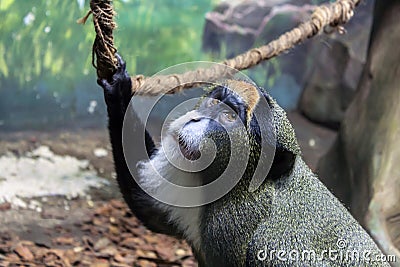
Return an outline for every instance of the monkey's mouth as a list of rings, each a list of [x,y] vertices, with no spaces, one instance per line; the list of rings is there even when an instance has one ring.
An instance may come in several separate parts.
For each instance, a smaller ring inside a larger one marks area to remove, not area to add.
[[[180,134],[178,134],[178,142],[180,150],[186,159],[193,161],[199,159],[201,155],[201,153],[199,149],[199,145],[196,145],[195,142],[191,142],[187,140],[186,139],[185,137]]]

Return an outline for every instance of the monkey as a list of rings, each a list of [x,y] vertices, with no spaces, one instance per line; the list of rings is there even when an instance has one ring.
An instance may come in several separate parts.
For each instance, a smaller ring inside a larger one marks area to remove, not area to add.
[[[108,116],[108,126],[118,184],[124,199],[134,214],[149,230],[187,240],[200,266],[220,267],[225,266],[391,266],[375,259],[382,253],[370,236],[320,181],[302,159],[295,132],[284,111],[265,90],[245,81],[228,80],[208,90],[207,96],[195,109],[172,121],[167,132],[166,142],[156,145],[148,131],[142,132],[143,124],[135,112],[131,112],[128,108],[132,95],[131,91],[132,83],[121,55],[116,54],[119,65],[111,80],[98,79],[98,84],[103,88]],[[158,176],[170,177],[171,181],[191,186],[197,186],[210,183],[224,171],[231,146],[241,146],[227,141],[228,135],[236,132],[240,138],[245,134],[249,136],[250,155],[242,177],[229,192],[219,199],[201,206],[191,207],[178,207],[164,203],[147,194],[146,188],[157,192],[165,186]],[[169,164],[163,149],[179,151],[189,160],[195,160],[200,157],[201,139],[212,138],[217,149],[215,160],[210,166],[197,172],[184,172]],[[247,190],[260,154],[260,135],[262,131],[275,132],[274,150],[271,168],[262,184],[253,192]],[[145,149],[129,156],[136,167],[132,176],[124,153],[122,136],[124,117],[129,112],[132,124],[129,130],[133,140],[139,140],[144,133]],[[254,113],[263,98],[268,103],[273,120],[256,120]],[[236,131],[240,124],[244,125],[245,131]],[[138,177],[140,181],[134,180],[133,175]]]

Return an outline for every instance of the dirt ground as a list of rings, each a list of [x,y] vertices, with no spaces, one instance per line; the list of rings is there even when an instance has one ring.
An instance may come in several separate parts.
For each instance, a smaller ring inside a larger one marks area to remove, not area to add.
[[[29,131],[0,133],[0,155],[11,153],[20,156],[42,145],[48,146],[55,154],[68,155],[87,160],[100,176],[110,181],[109,185],[89,191],[85,197],[67,198],[63,196],[41,197],[33,200],[41,203],[41,210],[15,208],[8,203],[0,204],[0,267],[11,266],[92,266],[96,267],[119,266],[197,266],[190,249],[186,243],[167,236],[151,233],[133,216],[121,198],[115,179],[108,136],[106,129],[78,130],[45,132]],[[315,169],[319,157],[323,155],[334,139],[335,132],[312,124],[297,113],[290,113],[289,117],[295,126],[305,159],[312,169]],[[106,155],[99,156],[94,152],[98,147],[108,151]]]

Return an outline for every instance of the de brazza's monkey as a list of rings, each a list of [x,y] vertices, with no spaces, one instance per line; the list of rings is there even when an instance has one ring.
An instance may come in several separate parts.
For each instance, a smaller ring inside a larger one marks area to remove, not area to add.
[[[122,131],[125,113],[131,98],[131,80],[125,69],[125,63],[118,55],[119,67],[111,81],[103,80],[97,81],[103,88],[109,119],[109,131],[118,183],[124,198],[132,211],[150,230],[185,239],[191,246],[200,266],[390,266],[380,260],[381,252],[372,239],[344,207],[317,178],[302,160],[294,131],[283,110],[267,93],[244,81],[227,81],[222,85],[214,87],[195,111],[189,112],[170,124],[170,128],[165,145],[180,149],[187,158],[193,160],[199,156],[199,148],[202,138],[214,139],[218,152],[210,167],[200,172],[189,172],[179,171],[169,164],[160,146],[155,145],[149,133],[137,131],[142,122],[135,114],[131,114],[135,119],[131,134],[139,138],[145,134],[146,155],[129,157],[137,163],[135,172],[142,187],[133,179],[126,162],[122,142]],[[154,170],[166,176],[170,175],[190,183],[206,183],[220,174],[229,154],[229,143],[224,140],[229,132],[234,132],[240,123],[246,126],[246,133],[249,137],[251,147],[247,167],[239,182],[231,191],[221,198],[204,206],[189,208],[177,207],[162,203],[145,193],[142,188],[163,186]],[[252,114],[262,98],[266,98],[274,120],[268,129],[276,132],[276,146],[273,161],[267,177],[257,190],[250,192],[248,186],[260,153],[259,143],[260,127]]]

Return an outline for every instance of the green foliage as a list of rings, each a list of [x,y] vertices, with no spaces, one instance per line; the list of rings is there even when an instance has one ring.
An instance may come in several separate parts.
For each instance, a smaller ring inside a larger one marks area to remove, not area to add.
[[[130,62],[129,69],[131,73],[139,73],[147,75],[151,75],[171,65],[188,61],[201,60],[206,58],[201,52],[201,37],[203,29],[204,15],[207,11],[211,9],[211,1],[196,1],[166,0],[155,0],[151,1],[141,0],[132,0],[124,3],[120,2],[115,3],[118,16],[119,28],[115,35],[118,49],[125,57]]]
[[[74,22],[83,13],[76,1],[25,1],[1,0],[0,15],[3,19],[1,32],[3,37],[0,41],[0,80],[6,79],[20,85],[28,85],[44,79],[54,83],[62,78],[69,79],[77,78],[78,73],[88,73],[90,59],[87,49],[87,45],[94,36],[92,32],[86,32]]]
[[[50,90],[59,91],[69,90],[78,81],[90,79],[95,79],[95,72],[91,64],[91,55],[92,43],[95,37],[90,18],[85,26],[77,24],[76,20],[84,15],[89,8],[89,1],[82,0],[74,1],[52,0],[41,1],[35,0],[28,1],[0,0],[0,16],[2,20],[0,47],[0,89],[5,80],[14,84],[29,88],[33,85],[43,81]],[[212,0],[192,1],[170,0],[156,0],[152,1],[138,0],[126,0],[122,1],[114,1],[115,7],[118,14],[116,18],[118,25],[115,35],[116,45],[120,52],[128,62],[128,68],[131,73],[150,75],[170,65],[186,61],[206,59],[201,52],[201,38],[205,12],[211,9]]]

